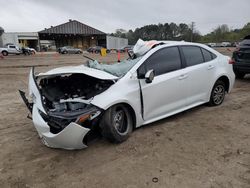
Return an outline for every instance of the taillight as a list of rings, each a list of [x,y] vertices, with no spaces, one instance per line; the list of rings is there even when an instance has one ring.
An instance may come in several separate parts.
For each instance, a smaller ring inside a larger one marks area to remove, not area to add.
[[[229,59],[229,62],[227,63],[231,64],[235,64],[235,61],[233,59]]]

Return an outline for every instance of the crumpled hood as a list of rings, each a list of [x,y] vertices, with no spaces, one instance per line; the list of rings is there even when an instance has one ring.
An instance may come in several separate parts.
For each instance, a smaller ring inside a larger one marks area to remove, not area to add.
[[[53,69],[49,71],[44,73],[40,73],[37,75],[36,76],[40,78],[48,77],[57,75],[68,74],[75,74],[73,73],[83,74],[100,79],[105,80],[114,80],[119,78],[115,76],[106,72],[99,70],[87,67],[88,66],[82,65],[78,65],[80,66],[67,66]]]

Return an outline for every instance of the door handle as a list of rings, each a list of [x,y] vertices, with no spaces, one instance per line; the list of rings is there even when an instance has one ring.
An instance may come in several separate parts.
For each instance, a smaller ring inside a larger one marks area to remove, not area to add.
[[[186,74],[182,74],[184,75],[180,75],[178,79],[181,80],[185,79],[189,76]]]
[[[214,68],[214,65],[209,65],[208,68],[208,70],[210,70]]]

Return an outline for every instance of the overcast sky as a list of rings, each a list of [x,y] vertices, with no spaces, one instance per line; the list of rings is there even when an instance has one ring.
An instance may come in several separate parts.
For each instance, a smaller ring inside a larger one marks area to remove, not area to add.
[[[217,26],[221,24],[228,24],[231,29],[240,28],[245,24],[250,21],[250,0],[163,0],[155,0],[151,1],[141,0],[7,0],[0,0],[0,26],[4,28],[6,32],[21,32],[28,31],[36,32],[52,26],[67,22],[70,19],[74,19],[84,23],[107,33],[114,32],[117,28],[134,29],[149,24],[154,24],[170,22],[181,23],[181,22],[189,24],[193,21],[196,23],[196,28],[203,34],[210,32]]]

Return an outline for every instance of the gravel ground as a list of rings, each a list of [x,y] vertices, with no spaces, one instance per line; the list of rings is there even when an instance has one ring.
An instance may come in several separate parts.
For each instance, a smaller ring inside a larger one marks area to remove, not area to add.
[[[149,125],[137,129],[127,141],[121,144],[112,144],[103,139],[93,142],[87,149],[76,151],[68,151],[48,148],[41,143],[31,121],[25,117],[28,112],[17,92],[18,88],[27,91],[27,78],[30,67],[36,65],[38,71],[44,71],[58,66],[82,64],[86,60],[80,55],[39,54],[34,56],[10,56],[0,61],[0,149],[0,187],[45,187],[106,187],[110,188],[125,187],[133,188],[138,187],[180,187],[201,188],[211,187],[215,188],[250,187],[250,94],[250,77],[236,81],[235,86],[231,94],[227,95],[223,105],[211,108],[203,105]],[[103,59],[97,55],[89,55],[104,62],[114,62],[117,56],[110,54]],[[223,53],[230,55],[230,49],[221,49]]]

